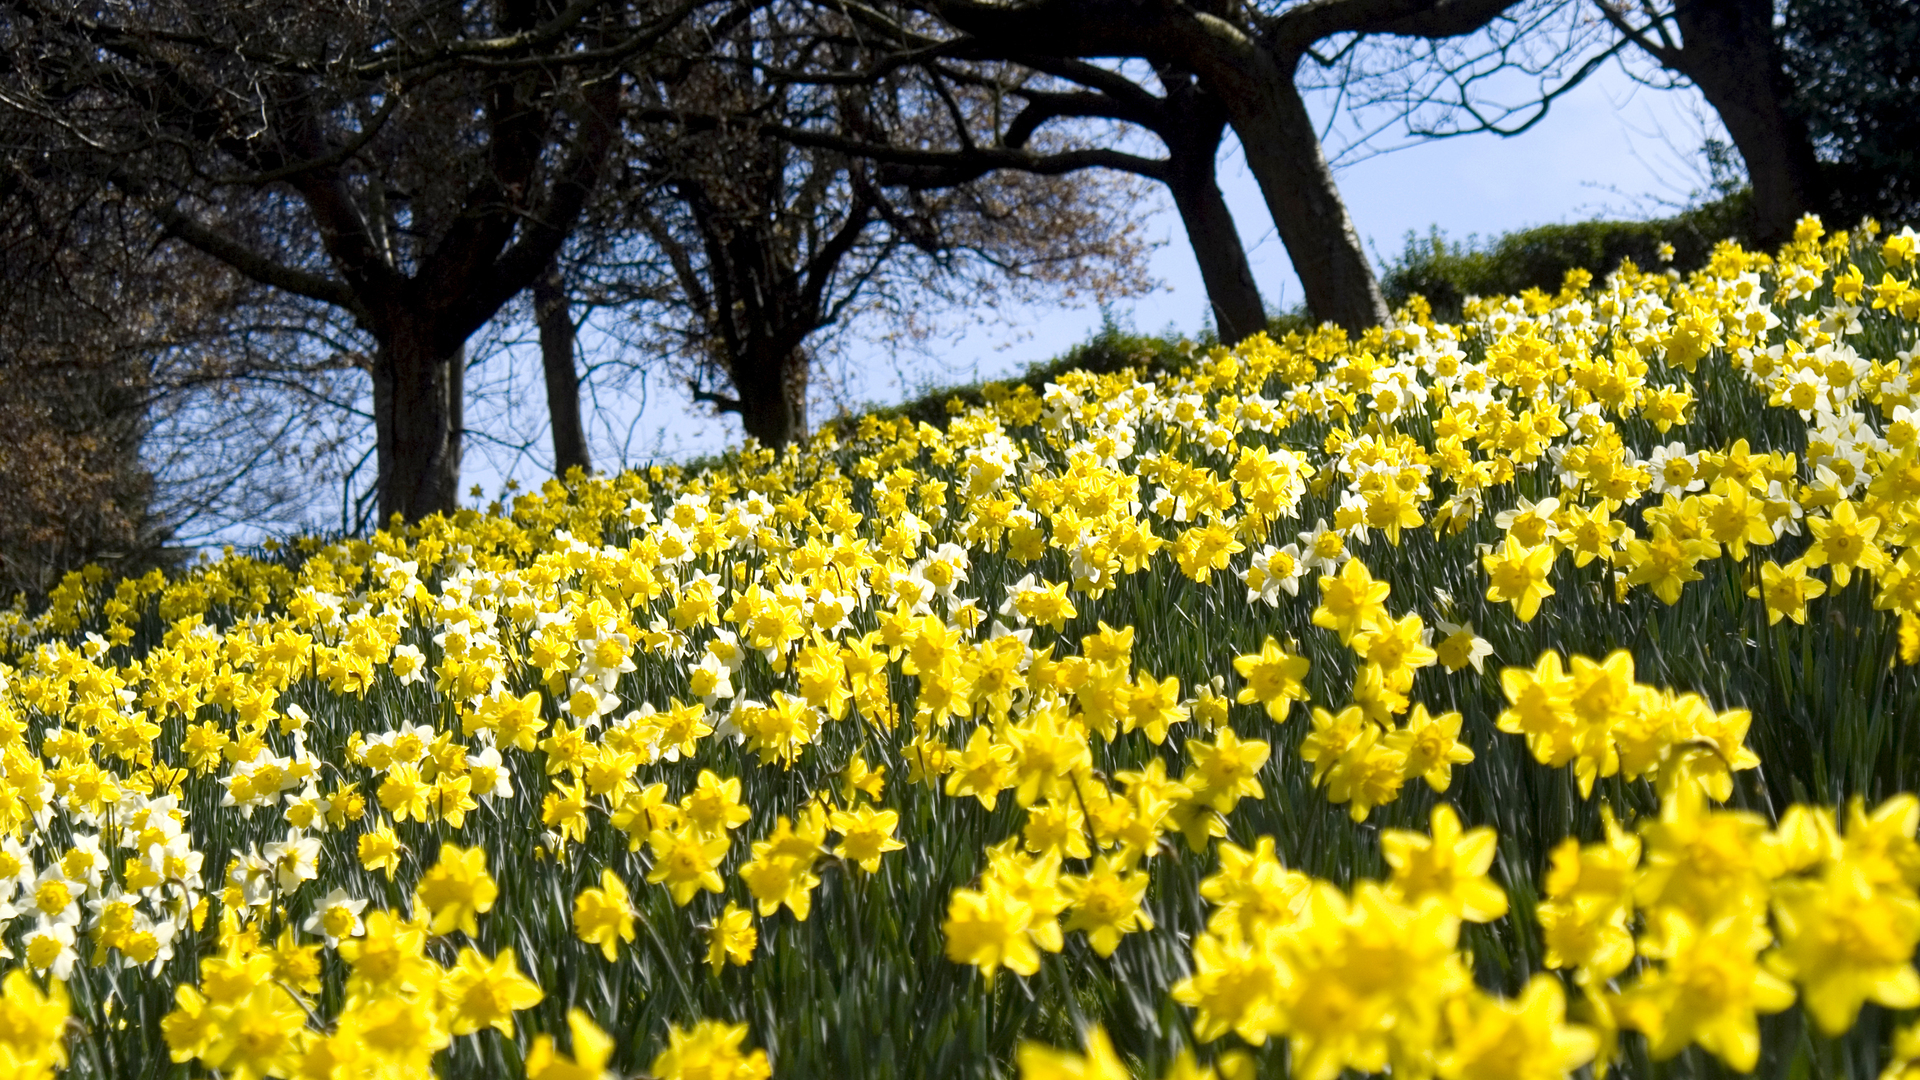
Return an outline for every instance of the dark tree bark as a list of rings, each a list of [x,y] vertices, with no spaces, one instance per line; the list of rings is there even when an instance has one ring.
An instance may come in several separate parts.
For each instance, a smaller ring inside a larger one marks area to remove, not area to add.
[[[1246,157],[1298,275],[1313,315],[1356,330],[1383,322],[1389,312],[1319,145],[1318,137],[1293,82],[1293,67],[1308,41],[1290,51],[1277,49],[1224,19],[1184,6],[1147,5],[1118,0],[1045,0],[1031,5],[1011,6],[963,0],[936,3],[937,12],[986,50],[1001,50],[1012,59],[1041,54],[1077,57],[1134,56],[1192,73],[1224,109],[1245,150]]]
[[[871,188],[857,183],[845,218],[803,259],[783,233],[793,208],[782,204],[724,209],[714,195],[725,179],[689,172],[675,182],[705,254],[704,269],[696,265],[691,252],[656,219],[643,224],[665,252],[687,295],[705,315],[705,334],[713,360],[733,386],[733,397],[707,390],[696,381],[691,388],[695,400],[739,415],[747,435],[778,451],[808,435],[807,400],[810,358],[804,344],[809,335],[834,321],[827,293],[841,264],[876,215]],[[758,152],[771,155],[756,163],[773,186],[784,185],[781,148],[763,143]]]
[[[396,513],[410,520],[431,512],[448,512],[457,505],[462,439],[465,360],[464,338],[450,347],[423,321],[404,321],[383,336],[373,367],[377,458],[382,525]]]
[[[1601,9],[1615,26],[1664,66],[1692,80],[1718,114],[1746,164],[1752,191],[1755,241],[1769,248],[1788,240],[1799,217],[1826,208],[1816,155],[1806,125],[1794,116],[1789,106],[1792,94],[1773,21],[1771,0],[1680,0],[1670,15],[1680,37],[1676,42],[1661,22],[1645,27],[1633,27],[1623,6],[1601,0]]]
[[[1265,308],[1230,211],[1218,187],[1216,163],[1228,116],[1221,103],[1188,73],[1165,65],[1156,72],[1167,93],[1161,98],[1121,74],[1080,61],[1051,57],[1021,56],[1021,63],[1089,88],[1086,92],[1024,91],[1030,104],[1015,116],[994,147],[929,152],[847,144],[844,149],[890,162],[879,170],[880,179],[922,189],[962,184],[1000,167],[1043,174],[1099,167],[1132,173],[1164,184],[1174,200],[1200,268],[1221,339],[1229,346],[1266,327]],[[1151,130],[1169,150],[1166,159],[1152,159],[1112,150],[1035,154],[1027,150],[1032,135],[1047,122],[1064,117],[1099,117],[1123,121]],[[806,140],[808,133],[785,130],[780,137]]]
[[[574,466],[589,472],[591,467],[581,414],[575,344],[576,332],[562,274],[555,264],[533,282],[533,301],[539,336],[555,460],[555,474],[564,477]]]
[[[806,403],[809,358],[802,347],[782,348],[772,341],[749,350],[735,366],[733,380],[738,394],[737,407],[745,432],[767,447],[779,449],[806,437],[808,430]]]
[[[397,265],[381,231],[383,224],[354,190],[344,165],[308,165],[292,182],[316,224],[337,278],[320,279],[306,294],[345,306],[378,343],[372,359],[381,522],[397,514],[410,521],[457,507],[466,339],[516,294],[533,283],[557,253],[596,184],[614,136],[617,84],[609,78],[587,89],[571,154],[542,188],[538,174],[551,114],[521,97],[517,86],[498,85],[488,111],[488,170],[462,201],[462,211],[410,274]],[[173,234],[268,284],[300,290],[305,278],[254,255],[174,208],[160,209]],[[297,112],[278,127],[296,162],[326,162],[334,151]]]
[[[413,520],[457,506],[466,340],[551,263],[598,186],[617,128],[621,61],[659,42],[691,9],[669,11],[645,27],[625,26],[630,8],[584,0],[561,9],[538,0],[506,0],[465,13],[407,16],[389,6],[323,4],[310,24],[281,24],[248,3],[209,4],[204,15],[224,32],[204,40],[145,23],[141,4],[100,9],[129,23],[113,25],[73,7],[34,0],[34,41],[10,40],[0,71],[33,71],[0,106],[62,121],[74,133],[62,150],[137,201],[174,237],[270,288],[344,310],[371,339],[380,517]],[[363,15],[384,50],[374,56],[354,34]],[[251,54],[235,53],[224,31],[259,44]]]
[[[1265,308],[1235,224],[1217,183],[1216,166],[1218,149],[1226,128],[1226,113],[1219,100],[1186,77],[1164,70],[1161,77],[1168,90],[1168,103],[1175,122],[1159,133],[1170,151],[1163,179],[1179,212],[1206,286],[1220,340],[1229,347],[1266,328]]]
[[[1317,133],[1293,81],[1292,64],[1283,67],[1273,55],[1224,22],[1200,23],[1196,18],[1179,57],[1225,105],[1278,232],[1287,249],[1313,316],[1356,331],[1385,322],[1388,316],[1386,303],[1323,153]]]
[[[1137,57],[1192,73],[1223,104],[1301,282],[1313,316],[1356,330],[1385,322],[1389,313],[1293,79],[1299,62],[1316,43],[1333,36],[1377,34],[1441,39],[1471,33],[1488,24],[1516,0],[1313,0],[1268,17],[1248,7],[1207,0],[1192,5],[1151,3],[1140,0],[1032,0],[1024,3],[983,0],[919,0],[966,36],[973,52],[1019,60],[1039,54],[1068,57]]]

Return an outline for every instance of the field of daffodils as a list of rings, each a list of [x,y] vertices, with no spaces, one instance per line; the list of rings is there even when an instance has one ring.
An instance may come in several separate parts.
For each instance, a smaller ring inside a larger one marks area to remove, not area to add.
[[[363,538],[297,541],[134,579],[72,574],[45,608],[0,616],[0,1073],[17,1078],[619,1078],[898,1077],[1549,1080],[1566,1075],[1920,1078],[1920,422],[1920,279],[1912,230],[1827,231],[1812,218],[1774,255],[1725,246],[1696,274],[1625,266],[1601,282],[1575,273],[1558,294],[1470,300],[1460,325],[1436,325],[1420,301],[1356,340],[1333,328],[1194,355],[1177,374],[1074,375],[951,403],[945,427],[867,415],[780,456],[749,447],[712,466],[588,477]]]

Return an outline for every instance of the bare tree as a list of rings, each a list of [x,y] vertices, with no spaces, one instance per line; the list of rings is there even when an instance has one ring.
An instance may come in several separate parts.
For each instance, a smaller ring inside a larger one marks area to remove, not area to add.
[[[342,311],[375,345],[365,364],[372,383],[380,513],[417,517],[455,505],[460,458],[465,340],[549,266],[596,187],[617,134],[621,64],[648,49],[701,0],[652,7],[615,0],[515,0],[452,6],[417,0],[300,3],[182,0],[96,5],[60,0],[20,0],[0,28],[0,108],[34,119],[59,137],[49,148],[77,175],[105,178],[159,220],[169,235],[220,260],[259,284]]]
[[[1024,113],[987,140],[959,139],[960,158],[916,144],[884,146],[810,130],[777,132],[804,145],[835,149],[922,174],[921,183],[935,183],[957,170],[1022,169],[1050,175],[1099,166],[1129,171],[1168,183],[1186,221],[1222,326],[1232,335],[1252,321],[1257,297],[1242,257],[1217,257],[1232,226],[1212,176],[1223,121],[1234,126],[1315,314],[1357,329],[1385,319],[1385,304],[1339,195],[1295,79],[1304,58],[1332,63],[1316,51],[1323,41],[1381,36],[1437,40],[1475,33],[1517,0],[1327,0],[1275,5],[1144,5],[1125,0],[911,0],[894,6],[819,4],[821,10],[843,14],[851,27],[843,36],[857,60],[838,73],[839,84],[856,84],[912,67],[961,83],[955,64],[1004,62],[1047,73],[1070,84],[1067,88],[1002,84],[999,95],[1024,102]],[[1097,145],[1057,154],[1034,155],[1022,141],[1041,125],[1062,117],[1105,117],[1152,130],[1169,149],[1167,159],[1149,159]],[[1151,64],[1163,95],[1085,60],[1138,58]]]
[[[931,61],[923,65],[923,76],[957,98],[985,84],[999,107],[987,111],[985,129],[974,133],[963,123],[950,128],[949,150],[881,145],[829,138],[822,140],[817,132],[781,132],[785,137],[864,156],[882,164],[879,176],[919,189],[955,185],[1002,169],[1056,175],[1088,168],[1112,169],[1159,181],[1171,195],[1200,268],[1221,340],[1232,345],[1266,326],[1265,309],[1229,209],[1217,183],[1216,162],[1228,120],[1224,104],[1188,73],[1168,66],[1153,72],[1161,94],[1117,70],[1070,58],[1025,55],[1014,65],[998,65],[991,77],[959,63]],[[1165,146],[1165,158],[1147,157],[1105,145],[1124,139],[1123,124],[1148,131]],[[1067,147],[1036,148],[1033,137],[1041,130],[1056,134],[1063,123],[1078,126],[1064,137]],[[934,40],[922,36],[899,44],[927,49]],[[1115,121],[1088,132],[1088,120]],[[1004,102],[1020,102],[1017,112],[1004,106]]]
[[[1311,49],[1296,78],[1302,89],[1325,95],[1331,104],[1320,136],[1331,161],[1347,164],[1428,140],[1481,133],[1507,137],[1522,135],[1545,119],[1556,102],[1629,47],[1584,0],[1520,0],[1471,33],[1447,37],[1337,36]]]
[[[807,430],[807,392],[817,353],[851,326],[883,319],[914,327],[942,303],[983,309],[1006,299],[1081,291],[1103,298],[1142,290],[1136,187],[1065,167],[1052,174],[981,167],[950,172],[980,115],[991,111],[993,79],[982,75],[956,87],[913,70],[837,83],[796,76],[823,45],[819,28],[788,9],[768,8],[755,21],[724,27],[708,36],[678,79],[656,81],[628,170],[659,182],[624,186],[657,194],[619,208],[624,221],[636,224],[656,257],[651,272],[629,281],[655,339],[681,358],[699,399],[740,415],[747,432],[767,445],[781,447]],[[905,145],[923,147],[912,155],[922,172],[888,167],[857,152]],[[1032,156],[1047,157],[1051,135]]]
[[[0,593],[44,594],[63,574],[93,560],[137,565],[155,558],[168,537],[165,525],[151,511],[154,479],[139,458],[147,385],[139,347],[185,336],[194,320],[189,304],[154,305],[148,278],[123,291],[108,287],[92,254],[116,249],[98,234],[113,225],[112,220],[67,221],[72,230],[56,248],[25,205],[24,178],[17,172],[6,177],[7,241],[0,253],[0,453]],[[129,320],[138,336],[117,330],[121,319]]]
[[[1141,58],[1159,67],[1187,72],[1224,106],[1315,314],[1353,328],[1376,324],[1386,317],[1384,301],[1340,196],[1294,77],[1301,63],[1321,41],[1355,35],[1443,38],[1474,32],[1508,7],[1514,0],[1316,0],[1267,8],[1253,5],[1145,5],[1126,0],[1027,0],[1008,4],[981,0],[928,0],[886,16],[878,33],[898,36],[919,32],[926,16],[935,17],[946,30],[942,47],[955,55],[1004,57]]]
[[[262,523],[297,517],[316,460],[331,450],[323,433],[336,404],[337,383],[348,376],[340,350],[318,341],[332,329],[310,306],[291,303],[213,260],[163,237],[151,219],[110,188],[93,188],[14,149],[28,133],[8,124],[8,150],[0,153],[0,465],[0,586],[41,593],[64,571],[93,560],[129,569],[167,559],[167,545],[198,543],[241,520]]]
[[[1618,61],[1629,78],[1660,91],[1695,86],[1727,130],[1751,193],[1744,233],[1765,247],[1783,242],[1805,212],[1902,216],[1914,206],[1920,185],[1914,117],[1920,25],[1908,0],[1524,0],[1472,36],[1440,40],[1350,39],[1315,55],[1306,81],[1337,96],[1345,153],[1352,157],[1389,150],[1401,141],[1479,133],[1516,136],[1545,118],[1553,103],[1610,61]]]
[[[534,316],[538,332],[554,455],[555,474],[565,476],[573,468],[592,469],[580,407],[580,384],[576,358],[577,331],[561,265],[558,260],[533,283]]]
[[[1774,0],[1683,0],[1670,4],[1593,0],[1607,20],[1621,35],[1664,67],[1692,81],[1715,110],[1744,161],[1752,191],[1755,241],[1770,247],[1790,237],[1796,220],[1808,211],[1822,208],[1826,200],[1812,138],[1806,124],[1791,108],[1793,91],[1776,31]]]

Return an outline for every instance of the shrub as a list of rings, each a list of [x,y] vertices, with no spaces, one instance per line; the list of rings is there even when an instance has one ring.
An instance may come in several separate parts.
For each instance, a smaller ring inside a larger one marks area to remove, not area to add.
[[[1749,198],[1744,191],[1667,218],[1644,221],[1595,221],[1543,226],[1505,234],[1481,246],[1471,235],[1465,243],[1452,241],[1437,226],[1423,239],[1409,232],[1404,252],[1387,267],[1380,284],[1391,306],[1398,307],[1416,294],[1426,297],[1439,321],[1457,321],[1467,296],[1516,295],[1530,288],[1557,291],[1569,270],[1587,270],[1602,278],[1629,259],[1643,270],[1668,265],[1684,273],[1704,266],[1714,246],[1723,239],[1747,240]],[[1661,245],[1672,244],[1671,262],[1661,260]]]

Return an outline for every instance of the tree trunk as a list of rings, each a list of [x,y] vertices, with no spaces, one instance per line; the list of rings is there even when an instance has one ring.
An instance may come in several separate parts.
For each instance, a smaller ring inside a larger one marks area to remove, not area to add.
[[[1306,303],[1315,318],[1334,321],[1352,332],[1380,324],[1388,318],[1387,307],[1321,149],[1315,129],[1294,84],[1291,66],[1284,68],[1265,49],[1219,22],[1209,31],[1209,47],[1190,50],[1179,62],[1195,72],[1209,91],[1223,103],[1303,287]]]
[[[776,344],[756,347],[738,361],[731,375],[738,398],[738,408],[746,433],[768,448],[781,450],[791,443],[807,436],[806,402],[808,381],[808,355],[803,347],[783,347]]]
[[[1163,78],[1169,84],[1169,100],[1178,110],[1179,127],[1163,134],[1170,154],[1164,180],[1172,195],[1195,254],[1213,310],[1220,341],[1229,347],[1266,328],[1265,308],[1230,211],[1217,185],[1216,159],[1226,117],[1218,102],[1194,88]]]
[[[1301,283],[1312,315],[1356,331],[1384,323],[1390,314],[1319,144],[1319,138],[1293,80],[1300,52],[1285,52],[1227,21],[1226,6],[1149,3],[1127,0],[1105,3],[1034,5],[963,3],[947,6],[932,4],[944,19],[993,47],[1085,57],[1134,56],[1192,73],[1208,93],[1223,104]],[[1290,10],[1325,10],[1327,4],[1301,4]],[[1318,35],[1285,49],[1303,49]],[[1336,25],[1328,33],[1349,32]]]
[[[1209,167],[1204,175],[1185,175],[1177,158],[1169,172],[1168,185],[1195,254],[1210,301],[1220,341],[1229,347],[1266,328],[1265,309],[1230,212]]]
[[[1673,66],[1695,83],[1718,114],[1746,164],[1752,191],[1756,243],[1769,249],[1789,239],[1800,216],[1823,207],[1817,161],[1807,128],[1789,113],[1785,72],[1772,23],[1773,9],[1768,0],[1682,0],[1674,16],[1683,41]]]
[[[563,477],[575,466],[586,472],[591,468],[581,415],[575,352],[575,330],[562,276],[556,263],[533,283],[534,311],[538,326],[554,451],[555,474]]]
[[[397,513],[410,522],[434,513],[450,513],[457,508],[463,415],[465,357],[463,341],[449,344],[421,319],[398,319],[382,337],[374,362],[375,413],[380,500],[378,524],[383,526]]]

